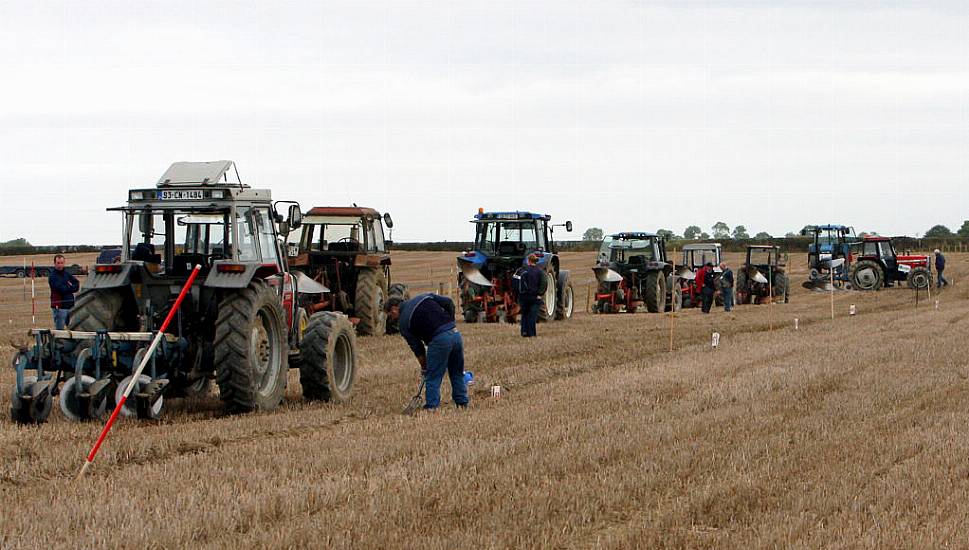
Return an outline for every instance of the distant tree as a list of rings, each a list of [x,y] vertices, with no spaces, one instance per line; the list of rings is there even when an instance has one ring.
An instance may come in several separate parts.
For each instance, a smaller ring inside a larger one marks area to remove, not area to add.
[[[700,227],[693,225],[687,227],[684,231],[684,238],[690,240],[694,240],[700,237],[702,231]]]
[[[750,238],[750,236],[746,229],[744,225],[739,225],[733,230],[732,237],[736,240],[746,240]]]
[[[803,227],[799,233],[800,235],[804,235],[806,233],[810,233],[814,232],[812,230],[813,226],[809,225],[807,225]]]
[[[788,232],[785,234],[785,238],[795,238],[799,236],[799,235],[792,232]]]
[[[710,239],[710,235],[709,234],[705,232],[701,232],[698,238],[702,240],[706,240]]]
[[[969,220],[966,220],[957,232],[957,235],[961,237],[969,237]]]
[[[730,237],[730,229],[728,225],[721,221],[719,221],[711,227],[714,238],[721,239],[725,239]]]
[[[658,229],[656,232],[657,235],[667,240],[672,240],[676,237],[673,231],[666,229]]]
[[[924,238],[939,238],[950,237],[954,234],[945,226],[943,225],[936,225],[925,232]]]
[[[757,233],[754,238],[760,240],[772,239],[773,238],[769,233],[765,232],[761,232]],[[789,236],[793,236],[794,235],[788,234]]]
[[[584,233],[582,237],[584,241],[601,241],[603,237],[603,229],[595,227],[589,227]]]

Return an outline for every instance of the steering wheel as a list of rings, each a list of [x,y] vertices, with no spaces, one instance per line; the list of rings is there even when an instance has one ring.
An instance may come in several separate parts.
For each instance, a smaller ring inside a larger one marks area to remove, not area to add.
[[[358,245],[361,243],[356,239],[350,236],[339,239],[338,243],[346,242],[350,243],[354,243]]]

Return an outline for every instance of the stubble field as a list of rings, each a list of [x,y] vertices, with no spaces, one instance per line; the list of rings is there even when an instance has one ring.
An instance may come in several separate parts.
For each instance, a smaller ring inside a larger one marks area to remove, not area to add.
[[[969,264],[965,256],[950,254],[948,276],[957,283],[916,310],[911,290],[837,294],[835,321],[831,321],[828,295],[802,290],[804,254],[791,254],[792,303],[773,306],[741,306],[732,313],[685,311],[675,317],[675,352],[669,353],[670,316],[650,314],[593,316],[584,312],[592,253],[563,255],[576,281],[577,312],[572,320],[539,325],[539,339],[523,340],[511,325],[458,325],[465,338],[467,367],[475,373],[471,408],[404,417],[399,413],[418,383],[417,366],[401,337],[359,338],[361,364],[352,400],[342,404],[301,404],[297,374],[291,372],[287,403],[275,412],[223,418],[215,393],[194,403],[169,402],[160,422],[120,421],[90,473],[80,484],[72,481],[101,425],[69,423],[55,410],[48,425],[21,429],[8,420],[11,346],[0,351],[0,404],[5,416],[0,422],[0,547],[331,547],[335,548],[732,547],[964,547],[969,501],[969,340],[969,285],[960,284]],[[396,278],[430,290],[450,278],[454,253],[403,253],[395,255]],[[24,302],[22,280],[0,280],[0,341],[21,341],[30,323],[30,303]],[[39,324],[50,324],[44,283],[39,286]],[[487,396],[492,383],[504,387],[501,401]],[[723,335],[719,349],[709,347],[714,330]],[[856,304],[858,315],[848,317],[849,304]]]

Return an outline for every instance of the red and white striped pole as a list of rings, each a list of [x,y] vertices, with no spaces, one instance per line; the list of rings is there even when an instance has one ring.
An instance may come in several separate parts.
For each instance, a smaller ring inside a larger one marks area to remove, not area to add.
[[[32,316],[32,321],[31,325],[33,328],[36,324],[36,303],[35,280],[36,271],[35,266],[33,260],[31,263],[30,275],[31,281],[31,294]]]
[[[132,376],[127,388],[113,411],[88,455],[77,477],[79,480],[93,462],[102,444],[113,425],[148,362],[151,358],[166,330],[199,272],[201,265],[196,265],[191,273],[172,307],[151,343],[145,355]]]

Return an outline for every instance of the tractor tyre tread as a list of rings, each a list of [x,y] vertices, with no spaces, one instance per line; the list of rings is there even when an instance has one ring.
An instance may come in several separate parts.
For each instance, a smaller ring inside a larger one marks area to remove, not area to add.
[[[884,286],[885,275],[881,267],[877,262],[870,260],[860,260],[853,265],[851,270],[850,277],[853,289],[864,291],[878,290]],[[857,276],[860,271],[866,268],[872,269],[876,275],[875,281],[872,288],[864,288],[859,285],[857,280]]]
[[[361,335],[378,335],[386,332],[386,314],[383,310],[383,303],[387,296],[386,280],[382,272],[372,268],[361,268],[357,276],[354,304],[354,314],[360,319],[357,328]]]
[[[228,293],[219,303],[214,342],[214,363],[220,398],[227,413],[239,413],[257,410],[272,410],[279,406],[284,398],[288,367],[287,331],[285,325],[285,315],[274,291],[261,280],[254,280],[246,288]],[[278,324],[276,345],[280,347],[280,359],[279,372],[272,391],[266,396],[260,395],[256,387],[250,353],[251,324],[258,319],[259,310],[268,307]]]
[[[648,312],[653,313],[663,312],[665,310],[666,292],[665,286],[666,278],[662,271],[650,271],[645,276],[645,287],[643,295],[644,301]]]
[[[354,381],[357,361],[356,350],[356,335],[352,324],[346,316],[333,312],[320,312],[311,316],[301,345],[300,378],[304,400],[343,401],[349,398]],[[335,379],[333,369],[333,359],[336,352],[337,340],[342,337],[348,340],[350,351],[350,376],[348,386],[341,389]]]

